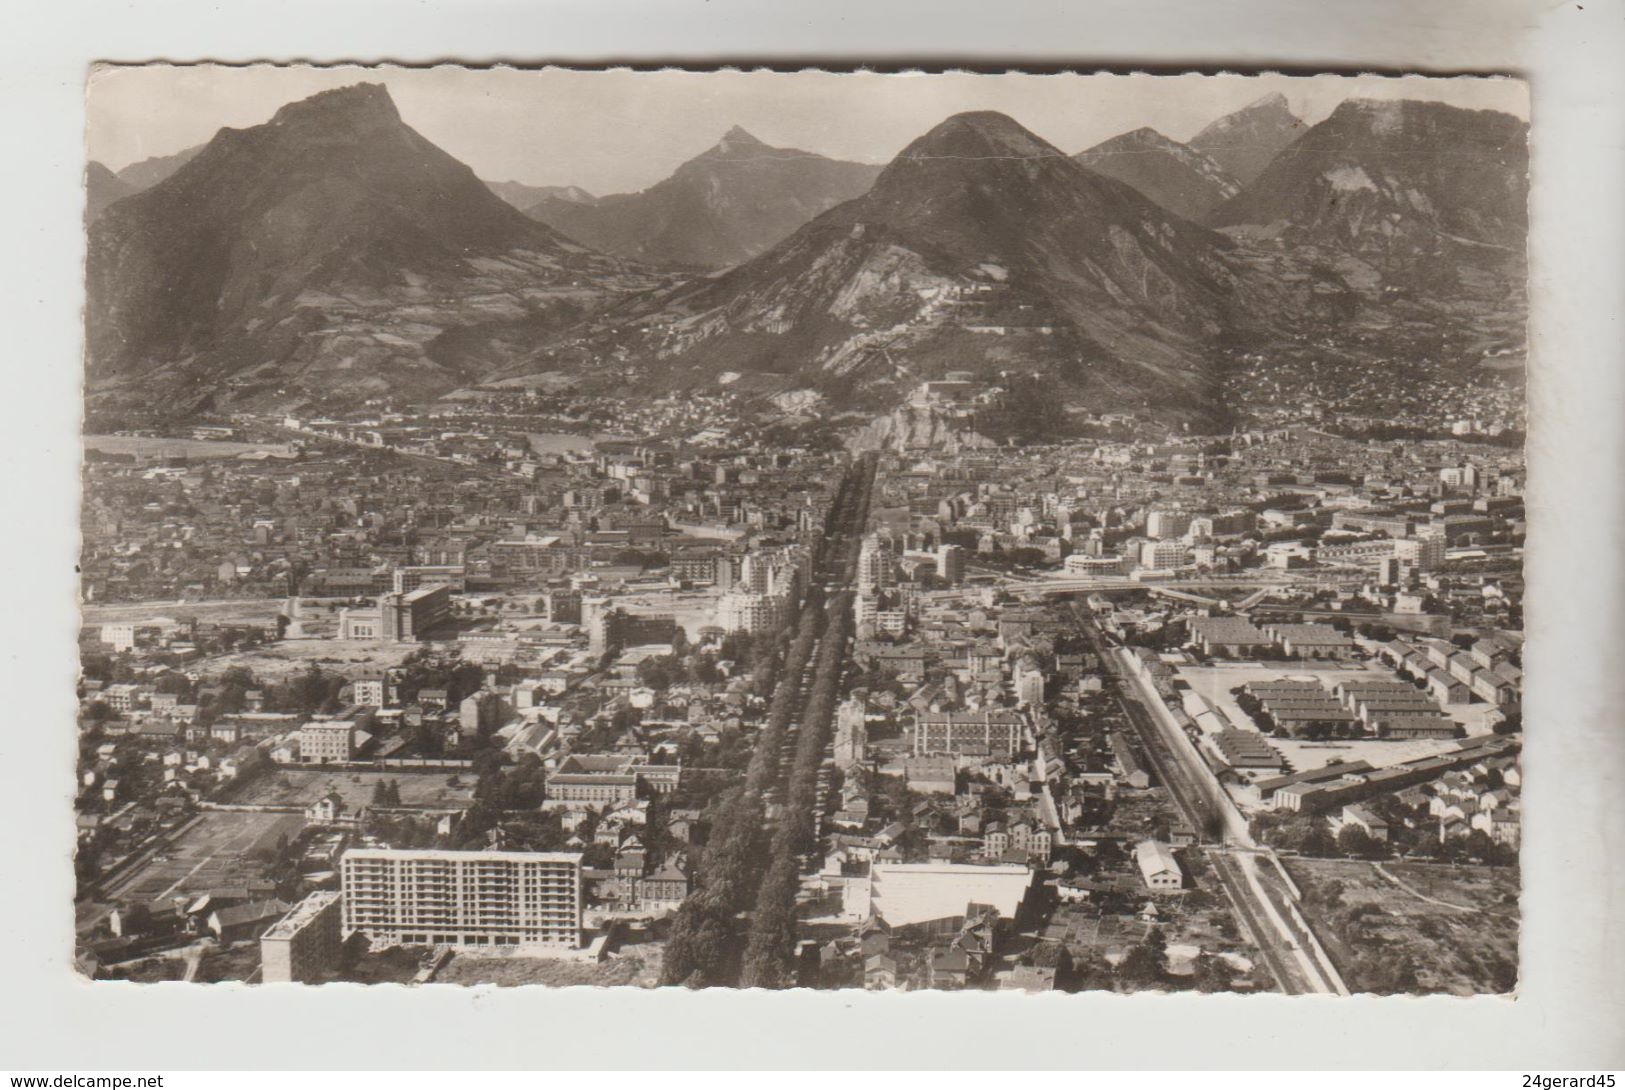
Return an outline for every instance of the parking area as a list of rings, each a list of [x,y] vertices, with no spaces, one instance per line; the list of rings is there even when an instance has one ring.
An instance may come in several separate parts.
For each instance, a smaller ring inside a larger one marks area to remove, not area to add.
[[[1390,767],[1453,750],[1461,743],[1454,740],[1441,739],[1303,741],[1270,737],[1269,742],[1296,772],[1320,768],[1334,761],[1345,763],[1365,761],[1375,768]]]

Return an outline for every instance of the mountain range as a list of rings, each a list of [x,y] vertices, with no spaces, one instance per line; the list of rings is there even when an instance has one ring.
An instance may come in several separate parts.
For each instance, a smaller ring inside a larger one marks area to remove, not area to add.
[[[149,188],[167,178],[202,150],[202,144],[165,156],[147,158],[131,164],[116,172],[98,162],[92,161],[87,165],[86,184],[86,222],[93,222],[105,208],[116,201]]]
[[[670,177],[645,190],[584,201],[564,195],[549,195],[526,208],[527,214],[592,249],[649,263],[715,269],[733,265],[759,254],[820,213],[867,190],[881,170],[880,166],[840,161],[802,151],[771,147],[737,126],[728,131],[716,145],[678,167]]]
[[[1246,188],[1212,213],[1213,225],[1278,224],[1299,241],[1315,241],[1378,257],[1434,247],[1443,243],[1521,251],[1527,231],[1527,126],[1506,114],[1490,111],[1469,111],[1434,102],[1348,100],[1276,157]]]
[[[199,144],[168,155],[151,157],[133,163],[116,172],[119,180],[135,192],[147,189],[168,178],[203,150],[205,145]]]
[[[513,181],[491,182],[487,180],[486,185],[498,196],[517,209],[524,211],[548,199],[556,199],[579,204],[595,204],[599,198],[577,186],[535,186]]]
[[[87,281],[88,375],[92,388],[133,383],[170,397],[305,391],[433,393],[467,379],[458,364],[471,327],[543,328],[555,317],[574,319],[626,271],[624,264],[586,250],[501,201],[465,166],[405,125],[382,85],[361,84],[324,92],[284,107],[267,123],[246,130],[224,129],[169,177],[108,207],[90,228]],[[634,273],[628,291],[655,283]]]
[[[221,405],[435,396],[454,388],[558,371],[589,389],[732,388],[798,411],[886,410],[919,381],[955,372],[1047,390],[1028,409],[1137,407],[1188,419],[1222,417],[1227,360],[1275,344],[1300,344],[1342,327],[1368,339],[1401,328],[1466,345],[1520,337],[1527,125],[1506,115],[1420,102],[1347,102],[1308,128],[1274,95],[1212,124],[1186,145],[1139,128],[1070,157],[1003,114],[976,111],[945,119],[881,168],[767,146],[739,129],[644,192],[595,198],[583,191],[486,182],[405,124],[383,87],[360,84],[287,105],[266,125],[222,131],[145,190],[92,164],[88,185],[87,372],[91,397],[159,404],[176,413]]]
[[[1240,183],[1210,156],[1170,139],[1151,128],[1140,128],[1110,139],[1075,155],[1076,160],[1091,170],[1128,184],[1166,209],[1194,222],[1202,222],[1209,212],[1240,191]]]
[[[981,112],[952,116],[902,150],[863,196],[831,209],[755,259],[715,277],[697,279],[612,317],[608,339],[623,356],[658,360],[661,382],[714,385],[720,371],[784,397],[802,389],[838,404],[885,401],[905,385],[960,369],[988,377],[1017,366],[1109,400],[1158,400],[1189,408],[1211,397],[1205,344],[1245,317],[1225,238],[1168,213],[1128,185],[1092,172],[1001,113]]]

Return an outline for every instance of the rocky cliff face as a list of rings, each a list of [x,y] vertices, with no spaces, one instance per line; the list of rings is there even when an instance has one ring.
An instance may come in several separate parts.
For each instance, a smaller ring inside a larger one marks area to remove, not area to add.
[[[1298,240],[1324,242],[1375,255],[1433,249],[1444,243],[1521,250],[1527,233],[1528,166],[1528,126],[1513,117],[1492,111],[1470,111],[1435,102],[1348,100],[1271,163],[1250,186],[1212,213],[1215,225],[1278,225]]]
[[[1207,155],[1244,186],[1256,179],[1273,160],[1305,131],[1305,124],[1292,113],[1286,98],[1277,92],[1263,97],[1243,108],[1219,119],[1207,126],[1188,142],[1191,148]]]
[[[887,451],[902,453],[928,451],[951,453],[962,450],[990,448],[995,445],[993,441],[977,433],[963,423],[927,406],[904,404],[887,414],[878,416],[868,424],[852,433],[846,440],[846,446],[854,452]]]

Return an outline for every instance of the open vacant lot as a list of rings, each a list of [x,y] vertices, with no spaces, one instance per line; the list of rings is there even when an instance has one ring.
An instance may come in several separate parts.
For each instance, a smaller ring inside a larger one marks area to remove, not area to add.
[[[661,966],[661,951],[658,946],[647,944],[629,948],[603,962],[560,960],[540,958],[481,958],[458,954],[435,976],[435,982],[466,985],[491,984],[502,986],[538,985],[553,987],[584,986],[620,986],[653,987],[658,984]]]
[[[229,948],[216,946],[209,948],[202,954],[195,980],[205,983],[236,981],[249,982],[257,981],[261,968],[260,950],[258,942],[241,942]]]
[[[1411,992],[1465,995],[1508,992],[1516,986],[1519,930],[1517,871],[1509,868],[1423,864],[1387,864],[1298,858],[1287,861],[1287,868],[1305,896],[1301,907],[1353,992]]]
[[[345,640],[312,638],[279,641],[243,651],[212,657],[196,667],[206,676],[215,677],[234,667],[246,668],[261,682],[274,682],[302,674],[313,665],[329,673],[377,673],[397,665],[413,650],[415,646],[370,640]]]
[[[263,622],[278,615],[284,607],[284,599],[213,599],[192,601],[188,600],[159,599],[137,602],[115,603],[86,603],[81,605],[82,623],[88,626],[125,622],[142,622],[161,617],[195,617],[204,622],[222,624]]]
[[[173,843],[159,851],[108,890],[107,898],[150,902],[181,893],[199,892],[220,885],[228,885],[258,874],[260,869],[252,858],[256,853],[274,849],[281,835],[293,840],[306,825],[302,815],[242,812],[204,812]]]
[[[411,645],[389,643],[371,640],[302,639],[281,641],[245,651],[213,657],[200,666],[207,676],[216,676],[233,667],[245,667],[260,681],[277,681],[302,673],[313,664],[329,672],[351,673],[379,671],[399,664],[415,647]]]
[[[465,772],[456,787],[447,785],[453,774],[445,772],[364,771],[284,768],[262,775],[240,793],[235,801],[251,805],[306,806],[333,792],[337,792],[351,809],[371,805],[375,783],[388,780],[399,785],[402,806],[430,809],[463,809],[472,801],[474,778]]]
[[[132,455],[140,457],[166,457],[177,456],[193,459],[235,457],[240,454],[261,451],[286,451],[285,445],[217,440],[199,440],[187,438],[157,438],[109,435],[87,435],[82,438],[83,448],[109,454]]]

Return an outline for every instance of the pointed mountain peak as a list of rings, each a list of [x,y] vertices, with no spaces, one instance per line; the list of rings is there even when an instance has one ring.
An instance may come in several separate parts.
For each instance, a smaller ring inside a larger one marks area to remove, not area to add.
[[[1243,184],[1250,183],[1274,157],[1295,140],[1305,129],[1304,122],[1293,113],[1285,96],[1278,92],[1272,92],[1210,123],[1187,142],[1189,146],[1208,155]]]
[[[1114,137],[1077,154],[1074,159],[1093,172],[1125,183],[1165,209],[1198,223],[1206,212],[1236,193],[1238,186],[1228,172],[1207,154],[1175,141],[1152,128],[1143,127]]]
[[[1111,152],[1129,148],[1158,147],[1170,147],[1174,142],[1157,130],[1150,127],[1140,127],[1105,140],[1084,151],[1080,155],[1087,156],[1097,153]]]
[[[278,110],[271,120],[273,126],[344,123],[371,125],[399,124],[402,119],[387,89],[379,83],[358,83],[324,91],[285,105]]]
[[[1269,93],[1250,103],[1239,112],[1283,112],[1289,115],[1292,114],[1289,102],[1283,93],[1278,91]]]
[[[1292,126],[1300,123],[1300,119],[1292,112],[1287,98],[1281,92],[1273,92],[1259,98],[1236,110],[1219,118],[1206,127],[1192,142],[1194,144],[1204,136],[1239,127],[1254,127],[1262,125],[1277,125]]]
[[[718,147],[731,150],[762,148],[767,147],[764,143],[742,127],[736,124],[725,133],[719,142]]]
[[[1006,156],[1021,157],[1065,157],[1061,153],[1007,115],[996,111],[971,111],[950,116],[904,149],[898,159],[904,159]]]
[[[778,150],[766,144],[737,124],[729,129],[715,144],[685,165],[765,157],[773,154]]]

